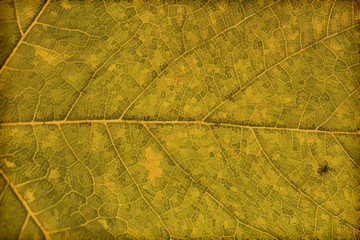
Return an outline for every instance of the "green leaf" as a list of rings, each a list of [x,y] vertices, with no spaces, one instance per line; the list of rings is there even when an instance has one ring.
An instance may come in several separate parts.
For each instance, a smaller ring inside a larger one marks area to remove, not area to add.
[[[356,0],[244,1],[211,0],[207,1],[42,1],[8,0],[1,2],[0,43],[2,47],[0,78],[0,236],[5,239],[144,239],[190,238],[269,239],[360,239],[360,5]]]

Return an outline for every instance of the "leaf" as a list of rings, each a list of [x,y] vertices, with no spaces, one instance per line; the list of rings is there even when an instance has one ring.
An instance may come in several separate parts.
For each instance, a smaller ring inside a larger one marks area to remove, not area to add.
[[[32,0],[34,1],[18,0],[14,1],[10,0],[5,0],[0,3],[1,12],[2,14],[0,18],[1,20],[0,27],[1,31],[0,44],[2,51],[0,54],[0,62],[3,66],[4,61],[9,58],[10,53],[13,50],[17,43],[27,32],[31,23],[38,14],[44,2],[43,0]]]
[[[141,238],[152,239],[175,238],[289,239],[309,238],[320,239],[360,239],[360,171],[360,89],[360,8],[358,2],[349,0],[277,1],[127,1],[7,1],[1,2],[2,14],[0,43],[2,47],[0,78],[0,157],[0,236],[5,239],[106,239]]]

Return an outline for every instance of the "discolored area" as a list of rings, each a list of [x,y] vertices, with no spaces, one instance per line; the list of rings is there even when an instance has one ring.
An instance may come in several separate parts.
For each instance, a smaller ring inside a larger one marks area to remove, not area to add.
[[[203,1],[111,1],[44,1],[6,0],[0,2],[2,14],[0,18],[0,63],[0,239],[351,239],[360,239],[360,4],[351,0]]]
[[[41,11],[44,4],[44,0],[34,0],[30,1],[26,0],[4,0],[0,2],[0,46],[1,50],[0,57],[0,64],[4,65],[9,58],[12,53],[14,48],[19,42],[21,38],[23,38],[29,27],[34,21]]]
[[[17,23],[17,19],[15,5],[12,0],[5,0],[0,2],[0,11],[1,15],[0,20],[0,48],[2,49],[0,55],[0,64],[3,65],[5,61],[12,51],[21,37],[20,29]]]

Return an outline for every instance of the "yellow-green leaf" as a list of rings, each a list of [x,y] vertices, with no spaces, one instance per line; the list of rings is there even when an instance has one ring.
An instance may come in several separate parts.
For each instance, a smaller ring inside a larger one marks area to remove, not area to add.
[[[0,3],[1,10],[0,25],[1,65],[0,80],[0,239],[285,239],[359,239],[360,235],[360,5],[357,0],[247,0],[241,1],[219,0],[197,1],[100,0],[86,1],[49,0],[45,1],[5,0]]]

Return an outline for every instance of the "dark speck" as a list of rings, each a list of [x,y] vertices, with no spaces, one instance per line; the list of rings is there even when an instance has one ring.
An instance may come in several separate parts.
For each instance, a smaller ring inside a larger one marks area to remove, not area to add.
[[[333,170],[333,169],[329,167],[327,162],[323,163],[325,164],[319,164],[319,168],[317,169],[317,173],[321,175],[321,176],[325,174],[330,173],[328,172]]]

